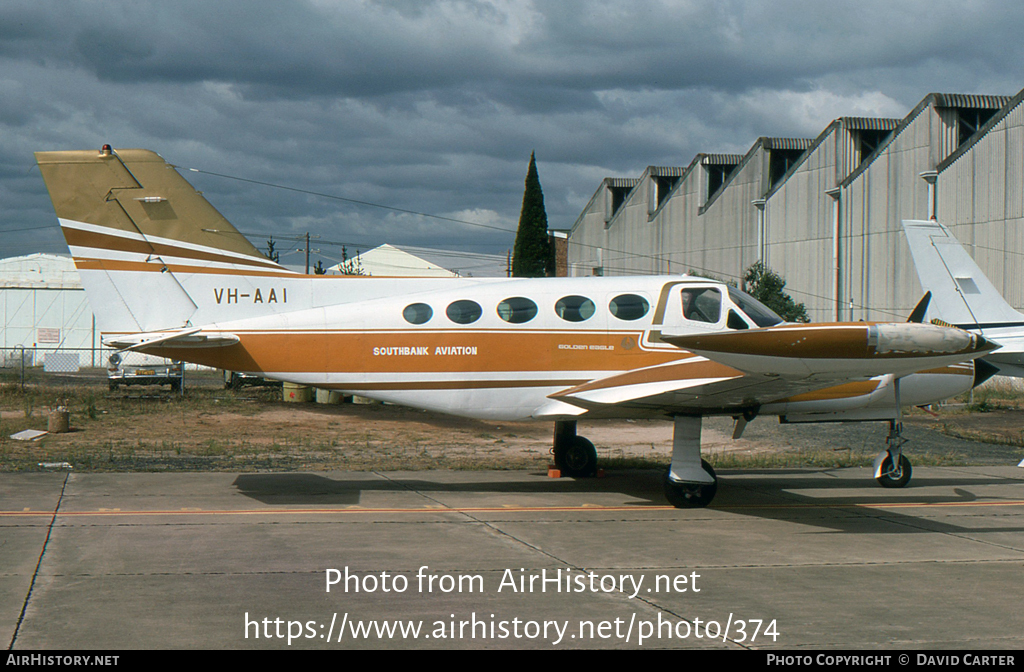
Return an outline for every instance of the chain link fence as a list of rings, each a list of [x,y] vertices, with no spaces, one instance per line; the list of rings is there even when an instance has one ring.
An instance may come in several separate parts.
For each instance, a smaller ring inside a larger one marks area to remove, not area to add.
[[[169,359],[134,351],[124,351],[103,347],[89,348],[17,347],[0,348],[0,382],[45,383],[66,382],[70,378],[83,383],[106,384],[113,390],[123,385],[170,385],[173,390],[181,389],[186,382],[210,384],[210,381],[222,381],[218,371],[207,367],[173,361]]]

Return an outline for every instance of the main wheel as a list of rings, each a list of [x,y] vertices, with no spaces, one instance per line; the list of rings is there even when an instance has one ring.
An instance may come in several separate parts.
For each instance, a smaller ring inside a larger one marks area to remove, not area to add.
[[[887,455],[883,461],[881,467],[882,475],[875,480],[883,487],[890,488],[901,488],[907,485],[911,478],[912,474],[912,464],[906,456],[901,454],[899,462],[899,467],[896,471],[891,471],[892,465],[892,457]]]
[[[587,477],[595,475],[597,468],[597,456],[595,447],[589,440],[580,436],[575,436],[570,440],[554,448],[555,465],[562,471],[563,475],[571,477]]]
[[[717,477],[713,468],[706,460],[702,459],[701,466],[714,480],[711,484],[677,482],[671,479],[670,470],[666,471],[664,482],[665,495],[669,502],[677,508],[703,508],[709,505],[717,491]]]

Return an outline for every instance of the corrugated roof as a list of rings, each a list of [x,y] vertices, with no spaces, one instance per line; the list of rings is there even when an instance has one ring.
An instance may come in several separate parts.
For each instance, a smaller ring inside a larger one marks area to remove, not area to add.
[[[847,129],[856,130],[894,130],[899,124],[901,119],[878,118],[862,117],[840,117],[842,123]]]
[[[961,145],[951,154],[936,166],[937,171],[941,172],[954,163],[962,156],[969,151],[979,142],[997,125],[1004,119],[1019,105],[1024,101],[1024,88],[1005,103],[1000,111],[996,113],[966,142]]]
[[[813,139],[807,138],[777,138],[772,137],[768,138],[764,138],[764,147],[767,149],[790,150],[798,150],[802,151],[808,149],[813,142]]]
[[[744,157],[743,155],[730,154],[707,154],[701,161],[702,165],[737,165],[742,161]]]
[[[1003,107],[1010,101],[1012,97],[1008,96],[976,95],[970,94],[935,94],[935,104],[939,107],[970,108],[997,109]]]
[[[671,167],[649,166],[648,171],[651,176],[668,177],[681,177],[685,175],[689,167]]]
[[[0,288],[78,289],[82,289],[80,277],[70,256],[41,253],[36,253],[24,256],[7,258],[0,260]]]
[[[605,183],[608,187],[619,188],[633,188],[640,182],[639,178],[610,178],[605,178]]]

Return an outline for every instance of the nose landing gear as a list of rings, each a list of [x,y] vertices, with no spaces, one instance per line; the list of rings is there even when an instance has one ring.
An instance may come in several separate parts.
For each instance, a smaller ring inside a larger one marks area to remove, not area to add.
[[[912,466],[910,461],[902,452],[901,446],[908,440],[901,437],[902,423],[893,419],[890,423],[890,430],[887,439],[887,449],[877,456],[874,463],[874,473],[876,480],[882,487],[891,488],[901,488],[907,485],[911,479],[912,473]]]

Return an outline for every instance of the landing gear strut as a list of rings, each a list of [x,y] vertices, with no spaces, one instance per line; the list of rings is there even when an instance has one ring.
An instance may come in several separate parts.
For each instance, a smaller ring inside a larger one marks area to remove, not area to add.
[[[664,480],[665,496],[672,505],[678,508],[702,508],[709,505],[717,492],[717,477],[711,465],[700,457],[700,442],[702,418],[698,416],[676,416],[674,420],[674,432],[672,461]]]
[[[597,456],[595,447],[589,440],[576,434],[576,421],[555,421],[553,454],[556,465],[565,476],[574,477],[587,477],[594,476],[597,471]]]
[[[887,450],[882,452],[876,457],[874,465],[876,481],[883,487],[890,488],[902,488],[910,481],[912,474],[912,465],[908,458],[902,454],[901,446],[908,441],[901,436],[902,423],[893,419],[890,423],[890,430],[887,439]]]
[[[912,467],[910,461],[902,453],[902,446],[907,440],[902,437],[902,410],[900,392],[900,378],[893,378],[893,384],[895,407],[895,418],[889,421],[889,433],[886,440],[887,444],[887,449],[876,457],[874,464],[874,475],[877,481],[882,487],[891,488],[902,488],[910,481],[912,474]]]

